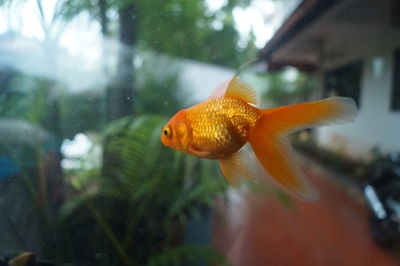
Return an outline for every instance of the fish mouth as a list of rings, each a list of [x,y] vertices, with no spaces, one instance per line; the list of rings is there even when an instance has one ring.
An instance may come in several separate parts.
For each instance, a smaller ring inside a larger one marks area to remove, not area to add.
[[[179,151],[180,149],[180,144],[178,143],[173,142],[168,139],[162,134],[161,137],[161,141],[163,145],[172,149]]]
[[[160,139],[163,145],[169,147],[170,147],[171,143],[168,141],[167,140],[163,134],[161,134],[160,137]]]

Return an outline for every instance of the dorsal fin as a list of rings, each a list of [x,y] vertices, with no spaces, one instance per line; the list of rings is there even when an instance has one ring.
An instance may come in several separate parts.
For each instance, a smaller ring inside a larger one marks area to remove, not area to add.
[[[238,77],[233,77],[233,78],[226,81],[216,87],[210,97],[210,98],[214,98],[227,97],[225,96],[237,98],[251,104],[258,105],[259,103],[259,99],[257,94],[255,90],[244,82],[240,81]]]

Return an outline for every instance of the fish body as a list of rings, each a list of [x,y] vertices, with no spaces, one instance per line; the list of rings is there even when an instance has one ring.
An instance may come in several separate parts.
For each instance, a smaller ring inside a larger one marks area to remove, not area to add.
[[[354,102],[351,98],[335,97],[318,101],[269,109],[261,109],[256,106],[259,101],[255,91],[235,77],[223,83],[215,89],[210,98],[205,101],[178,112],[162,129],[161,140],[164,145],[185,153],[203,158],[219,160],[222,172],[229,183],[235,184],[242,178],[258,180],[268,178],[273,180],[284,189],[300,199],[311,201],[316,199],[318,194],[313,186],[301,172],[295,162],[291,147],[287,139],[287,135],[298,130],[318,125],[327,125],[349,121],[354,118],[357,110]]]
[[[194,151],[197,156],[210,159],[220,159],[236,152],[246,143],[250,128],[252,128],[260,117],[260,113],[257,108],[239,99],[230,97],[213,98],[203,102],[185,110],[184,112],[190,135],[191,142],[187,152]]]

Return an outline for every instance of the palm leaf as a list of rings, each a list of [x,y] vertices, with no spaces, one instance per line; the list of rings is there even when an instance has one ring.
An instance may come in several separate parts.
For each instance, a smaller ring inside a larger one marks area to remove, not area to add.
[[[219,265],[228,265],[228,263],[221,254],[210,248],[205,246],[200,246],[183,244],[173,248],[166,249],[155,255],[148,261],[147,266],[160,266],[169,265],[173,266],[188,265],[208,265],[212,264]]]
[[[93,186],[97,188],[94,195],[79,197],[64,205],[64,219],[69,220],[68,215],[72,216],[82,214],[89,202],[91,207],[89,213],[96,214],[95,220],[109,243],[120,258],[118,263],[125,263],[128,258],[124,254],[130,254],[130,258],[138,258],[138,263],[146,263],[155,256],[159,256],[154,263],[165,259],[168,266],[171,259],[178,265],[189,259],[192,252],[196,252],[207,259],[207,249],[191,248],[184,246],[177,248],[176,244],[182,241],[177,230],[181,232],[189,219],[201,215],[200,210],[206,206],[212,206],[215,195],[223,193],[225,189],[225,182],[217,176],[216,166],[213,162],[201,160],[177,152],[163,146],[159,139],[161,126],[165,123],[166,119],[159,116],[144,115],[124,118],[113,123],[103,133],[104,151],[104,156],[101,175],[93,177]],[[80,216],[76,221],[80,221],[91,218],[86,214]]]

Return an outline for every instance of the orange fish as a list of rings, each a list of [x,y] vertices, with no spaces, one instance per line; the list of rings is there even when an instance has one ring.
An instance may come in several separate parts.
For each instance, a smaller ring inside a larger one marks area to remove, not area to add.
[[[219,160],[222,172],[229,183],[235,184],[242,178],[257,180],[270,177],[280,186],[295,196],[303,200],[312,201],[317,199],[318,193],[301,172],[295,162],[291,146],[286,136],[296,131],[314,126],[329,125],[353,120],[358,110],[352,98],[338,97],[327,98],[323,100],[268,109],[261,109],[257,108],[259,100],[254,89],[234,77],[216,88],[209,99],[186,109],[180,110],[162,129],[161,140],[164,145],[185,153],[203,158]]]

